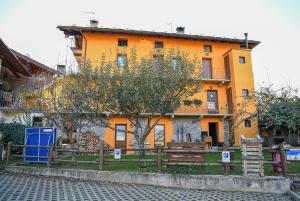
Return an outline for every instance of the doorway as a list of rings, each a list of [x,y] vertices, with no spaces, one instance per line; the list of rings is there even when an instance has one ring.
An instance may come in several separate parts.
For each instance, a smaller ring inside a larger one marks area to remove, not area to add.
[[[127,125],[125,124],[117,124],[115,127],[116,131],[115,132],[115,149],[122,149],[122,154],[124,154],[127,152],[123,149],[126,149],[127,139],[127,134],[126,136],[127,129]]]
[[[211,136],[212,140],[212,146],[218,146],[218,131],[217,133],[218,129],[218,123],[214,123],[210,122],[209,125],[209,136]]]

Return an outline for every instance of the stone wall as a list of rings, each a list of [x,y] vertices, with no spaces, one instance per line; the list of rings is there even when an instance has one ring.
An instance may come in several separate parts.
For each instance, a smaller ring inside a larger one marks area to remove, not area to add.
[[[30,167],[10,166],[6,167],[6,171],[17,173],[36,175],[57,176],[79,179],[107,182],[116,182],[134,184],[140,184],[161,186],[170,187],[178,187],[190,189],[213,190],[230,191],[251,192],[272,193],[283,194],[289,192],[291,179],[277,176],[255,177],[232,176],[214,175],[187,175],[165,174],[151,173],[129,172],[105,171],[88,170],[68,169],[45,168],[37,167]]]

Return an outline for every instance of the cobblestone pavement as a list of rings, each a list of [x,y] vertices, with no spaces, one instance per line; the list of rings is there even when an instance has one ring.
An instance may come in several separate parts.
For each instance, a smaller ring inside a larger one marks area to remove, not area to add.
[[[271,201],[276,200],[280,201],[289,200],[288,196],[282,195],[257,193],[235,192],[210,191],[202,190],[190,190],[186,189],[162,187],[142,185],[111,183],[101,183],[93,181],[89,181],[75,180],[58,177],[32,176],[16,174],[0,173],[0,200],[63,200],[131,200],[151,200],[155,201],[160,200],[176,200],[181,201],[186,200],[190,201],[195,200],[252,200],[262,200]]]

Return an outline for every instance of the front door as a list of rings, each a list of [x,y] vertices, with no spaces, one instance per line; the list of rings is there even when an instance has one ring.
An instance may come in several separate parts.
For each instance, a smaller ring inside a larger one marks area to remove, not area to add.
[[[127,152],[124,150],[123,149],[126,149],[127,135],[126,136],[127,129],[127,125],[125,124],[117,124],[115,127],[116,131],[115,132],[115,148],[118,149],[122,149],[122,154],[123,153],[124,154]]]
[[[211,136],[212,140],[212,146],[218,146],[218,135],[217,131],[218,125],[217,123],[209,123],[209,136]]]
[[[212,79],[212,68],[211,59],[205,58],[203,60],[203,78],[206,79]]]
[[[216,90],[207,90],[207,110],[209,114],[214,114],[218,113],[218,95]]]

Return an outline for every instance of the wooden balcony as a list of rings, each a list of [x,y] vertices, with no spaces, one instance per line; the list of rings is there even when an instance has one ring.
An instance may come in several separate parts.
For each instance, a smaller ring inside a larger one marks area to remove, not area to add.
[[[21,97],[19,93],[15,91],[9,92],[0,90],[0,109],[4,110],[5,109],[9,110],[13,109],[17,109],[20,108],[21,104]]]

